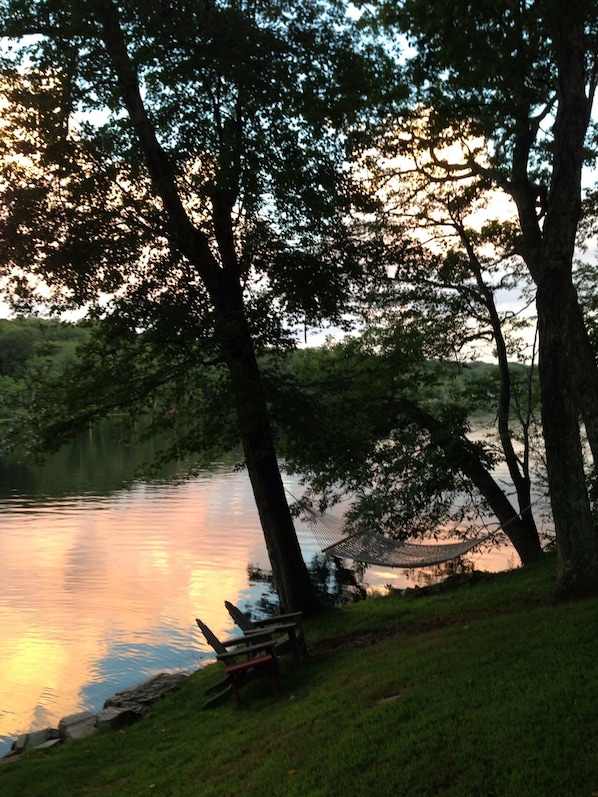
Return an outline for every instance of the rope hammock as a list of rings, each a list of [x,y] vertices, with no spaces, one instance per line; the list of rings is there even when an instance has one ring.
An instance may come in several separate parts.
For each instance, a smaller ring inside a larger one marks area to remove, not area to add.
[[[363,530],[351,535],[345,536],[331,523],[329,518],[317,515],[313,510],[303,506],[313,534],[325,555],[351,559],[359,562],[386,567],[411,568],[430,566],[448,561],[466,553],[492,536],[488,535],[480,539],[470,539],[458,542],[434,544],[412,543],[391,539],[374,530]]]

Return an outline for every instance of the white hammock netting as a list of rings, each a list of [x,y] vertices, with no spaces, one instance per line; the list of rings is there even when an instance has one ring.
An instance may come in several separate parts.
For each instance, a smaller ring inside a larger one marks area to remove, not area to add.
[[[365,531],[324,548],[323,553],[375,565],[391,567],[408,568],[424,567],[445,562],[464,554],[480,544],[482,540],[469,540],[452,543],[427,544],[411,543],[390,539],[376,532],[369,532]]]
[[[334,526],[343,524],[337,520],[335,524],[331,523],[331,519],[320,516],[304,507],[313,534],[325,555],[351,559],[358,562],[387,567],[410,568],[429,566],[449,561],[468,552],[488,539],[491,534],[479,539],[469,539],[457,542],[439,543],[412,543],[391,539],[374,530],[367,530],[344,536]]]

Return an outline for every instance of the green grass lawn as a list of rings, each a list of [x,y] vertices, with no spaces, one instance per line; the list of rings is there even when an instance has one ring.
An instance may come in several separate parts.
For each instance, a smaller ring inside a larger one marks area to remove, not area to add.
[[[255,681],[242,691],[243,706],[237,712],[231,702],[210,711],[200,712],[205,687],[219,678],[222,665],[213,665],[192,676],[183,689],[158,703],[147,718],[124,732],[107,733],[0,766],[1,797],[47,797],[51,795],[139,795],[225,797],[244,795],[331,797],[350,795],[429,797],[464,794],[473,797],[590,797],[598,792],[598,599],[555,605],[551,596],[556,561],[550,555],[538,567],[493,576],[475,585],[416,600],[390,596],[332,610],[305,626],[311,655],[296,669],[290,660],[282,663],[279,700],[274,699],[267,679]]]

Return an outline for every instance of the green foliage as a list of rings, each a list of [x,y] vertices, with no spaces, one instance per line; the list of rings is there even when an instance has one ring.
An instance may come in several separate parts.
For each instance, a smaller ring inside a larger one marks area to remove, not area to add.
[[[5,323],[0,328],[0,374],[4,377],[11,377],[16,380],[24,375],[26,363],[31,357],[33,353],[33,344],[31,336],[27,330],[20,328],[7,328]]]
[[[385,23],[399,25],[418,52],[409,65],[411,81],[419,100],[433,110],[430,128],[431,140],[450,140],[452,132],[461,140],[480,135],[486,140],[493,165],[506,179],[510,176],[511,160],[519,145],[518,138],[525,134],[524,123],[529,122],[527,133],[533,148],[530,164],[530,178],[539,185],[546,182],[547,159],[550,155],[549,139],[541,134],[534,142],[532,132],[552,110],[557,73],[554,57],[553,25],[559,13],[559,3],[548,1],[515,4],[509,1],[472,3],[460,0],[450,5],[440,2],[424,3],[417,0],[407,0],[399,5],[380,3]],[[588,11],[596,4],[586,3]],[[590,11],[588,19],[597,18]]]
[[[75,361],[78,347],[87,339],[87,331],[80,326],[36,318],[19,318],[14,320],[0,319],[0,417],[14,421],[16,416],[22,416],[31,401],[32,383],[36,374],[43,374],[47,379],[51,375],[55,378],[60,378],[66,368]]]
[[[0,194],[0,262],[14,305],[31,308],[44,290],[44,303],[57,310],[84,306],[95,326],[85,352],[54,379],[40,373],[28,416],[39,444],[55,447],[68,435],[113,411],[149,415],[148,434],[160,430],[172,436],[168,453],[227,449],[239,443],[238,408],[250,416],[248,393],[226,370],[241,357],[264,359],[294,346],[298,327],[326,322],[349,326],[368,304],[372,289],[384,274],[384,261],[370,265],[384,248],[382,234],[374,230],[362,239],[363,220],[354,221],[355,211],[366,211],[372,203],[346,165],[373,142],[404,90],[385,49],[360,33],[342,5],[309,0],[299,3],[184,2],[166,5],[160,0],[119,4],[118,21],[131,63],[122,64],[106,31],[117,4],[93,1],[82,15],[79,3],[19,2],[2,2],[2,29],[12,46],[2,54],[4,117]],[[129,111],[138,87],[144,107]],[[277,380],[274,370],[263,377],[267,384]],[[147,119],[142,132],[137,124],[140,115]],[[136,71],[123,80],[123,69]]]
[[[434,527],[442,518],[471,519],[480,508],[473,499],[455,511],[452,497],[471,493],[470,480],[460,471],[468,456],[487,469],[494,463],[495,449],[465,442],[467,415],[496,401],[502,448],[513,474],[519,466],[512,445],[511,419],[518,414],[526,447],[532,418],[529,382],[514,380],[508,359],[530,363],[519,336],[529,321],[498,309],[498,292],[515,288],[527,300],[533,291],[520,254],[538,250],[553,148],[545,127],[554,119],[557,76],[554,3],[423,3],[418,0],[373,4],[356,25],[344,3],[130,2],[93,1],[82,15],[80,4],[5,0],[0,4],[5,35],[13,41],[2,57],[6,111],[1,178],[0,255],[16,306],[31,307],[47,287],[54,310],[86,305],[91,318],[102,323],[79,360],[53,380],[40,373],[28,416],[42,445],[58,445],[65,436],[114,411],[148,415],[148,434],[165,430],[172,441],[163,456],[202,450],[210,454],[248,440],[260,422],[268,449],[270,419],[281,429],[290,466],[306,474],[328,502],[338,489],[359,493],[363,513],[402,533]],[[301,326],[327,323],[349,330],[368,328],[363,340],[289,369],[277,355],[293,348]],[[467,379],[431,364],[458,361],[495,348],[501,367],[499,384]],[[488,208],[489,189],[502,186],[519,202],[519,222],[528,214],[531,237],[512,219],[493,218]],[[367,32],[367,21],[376,10],[386,30],[405,32],[415,48],[398,68],[392,42]],[[397,174],[395,157],[413,156],[417,167]],[[528,473],[522,468],[518,508],[527,506]],[[590,13],[585,37],[590,45],[596,28]]]
[[[488,376],[475,391],[461,370],[446,364],[426,362],[415,349],[408,355],[409,343],[402,348],[369,349],[362,338],[315,351],[306,350],[293,355],[293,373],[299,390],[295,403],[286,402],[287,417],[281,421],[282,435],[280,447],[288,470],[302,474],[310,486],[310,496],[317,497],[322,508],[350,494],[352,501],[352,518],[358,523],[374,525],[396,537],[426,535],[442,524],[474,524],[484,503],[460,468],[461,448],[452,442],[463,440],[468,427],[467,417],[477,410],[485,411],[495,386],[495,368],[488,366]],[[471,444],[470,449],[482,464],[491,467],[496,453],[492,447]],[[471,367],[479,378],[487,370],[481,365]]]
[[[214,347],[207,341],[198,341],[193,334],[177,334],[174,317],[169,320],[168,336],[159,329],[138,333],[113,319],[87,329],[84,345],[79,345],[76,358],[55,357],[53,368],[30,368],[28,399],[20,404],[18,420],[11,427],[15,445],[25,442],[27,449],[37,454],[58,449],[64,442],[104,418],[111,418],[124,437],[133,435],[144,440],[161,439],[161,448],[154,448],[151,470],[158,470],[167,462],[198,454],[191,469],[237,447],[239,438],[227,374],[219,360],[210,358]]]
[[[349,251],[348,209],[368,202],[344,167],[354,151],[366,146],[403,90],[381,48],[359,38],[342,6],[309,0],[298,4],[179,3],[165,7],[161,0],[127,4],[120,9],[121,22],[151,124],[177,183],[181,202],[192,225],[225,252],[216,203],[231,217],[231,233],[254,333],[268,344],[279,342],[287,323],[340,319],[346,309],[348,281],[360,279],[359,242]],[[123,96],[103,41],[103,3],[91,3],[82,19],[77,2],[58,10],[50,3],[7,3],[2,8],[4,32],[15,37],[14,48],[4,56],[5,138],[1,262],[11,267],[12,297],[17,304],[30,304],[39,280],[52,289],[51,301],[59,308],[90,303],[100,315],[106,312],[104,297],[119,291],[118,313],[141,302],[145,309],[144,329],[162,305],[187,306],[188,322],[194,322],[207,298],[183,246],[173,246],[171,207],[158,207],[142,149],[122,115]],[[45,36],[38,40],[20,39],[22,33],[38,26]],[[15,267],[36,275],[33,284],[15,274]],[[10,158],[20,147],[26,160]],[[19,57],[28,65],[24,72],[19,66]]]
[[[469,408],[470,413],[493,413],[500,390],[500,374],[497,365],[493,363],[475,361],[462,363],[435,363],[430,365],[437,373],[437,386],[433,391],[434,398],[451,400]],[[510,375],[512,395],[515,407],[524,406],[528,397],[530,371],[532,372],[533,402],[535,410],[539,409],[539,403],[537,369],[518,363],[510,363]]]
[[[22,378],[30,367],[35,367],[35,358],[50,354],[56,364],[73,358],[77,345],[85,340],[86,332],[82,327],[57,321],[31,317],[11,319],[0,319],[0,375],[18,379]]]

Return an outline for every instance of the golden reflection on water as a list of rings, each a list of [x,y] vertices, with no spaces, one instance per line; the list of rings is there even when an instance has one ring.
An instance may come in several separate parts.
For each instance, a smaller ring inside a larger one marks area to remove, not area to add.
[[[100,498],[74,499],[32,508],[9,502],[1,507],[0,576],[3,587],[0,597],[0,737],[56,724],[62,716],[84,709],[98,710],[106,697],[162,669],[196,669],[202,658],[211,655],[193,620],[198,615],[219,635],[229,634],[233,629],[222,602],[227,598],[234,601],[247,584],[247,562],[268,563],[256,513],[251,513],[245,474],[230,474],[225,478],[198,480],[179,486],[139,486],[108,500]],[[156,649],[167,662],[154,661]],[[91,705],[90,693],[100,702]]]
[[[222,602],[226,599],[241,603],[262,593],[248,585],[247,563],[268,568],[267,554],[246,473],[220,472],[182,484],[137,484],[130,490],[108,495],[29,501],[16,497],[0,504],[0,755],[19,732],[56,725],[61,717],[86,709],[98,711],[107,697],[156,673],[170,669],[192,671],[214,655],[195,626],[195,616],[202,618],[218,636],[230,636],[234,629]],[[390,584],[398,588],[413,584],[413,576],[398,570],[370,568],[365,581],[373,587]],[[297,527],[305,559],[309,561],[318,548],[312,535]],[[499,559],[486,569],[501,569],[510,565],[503,551]]]

